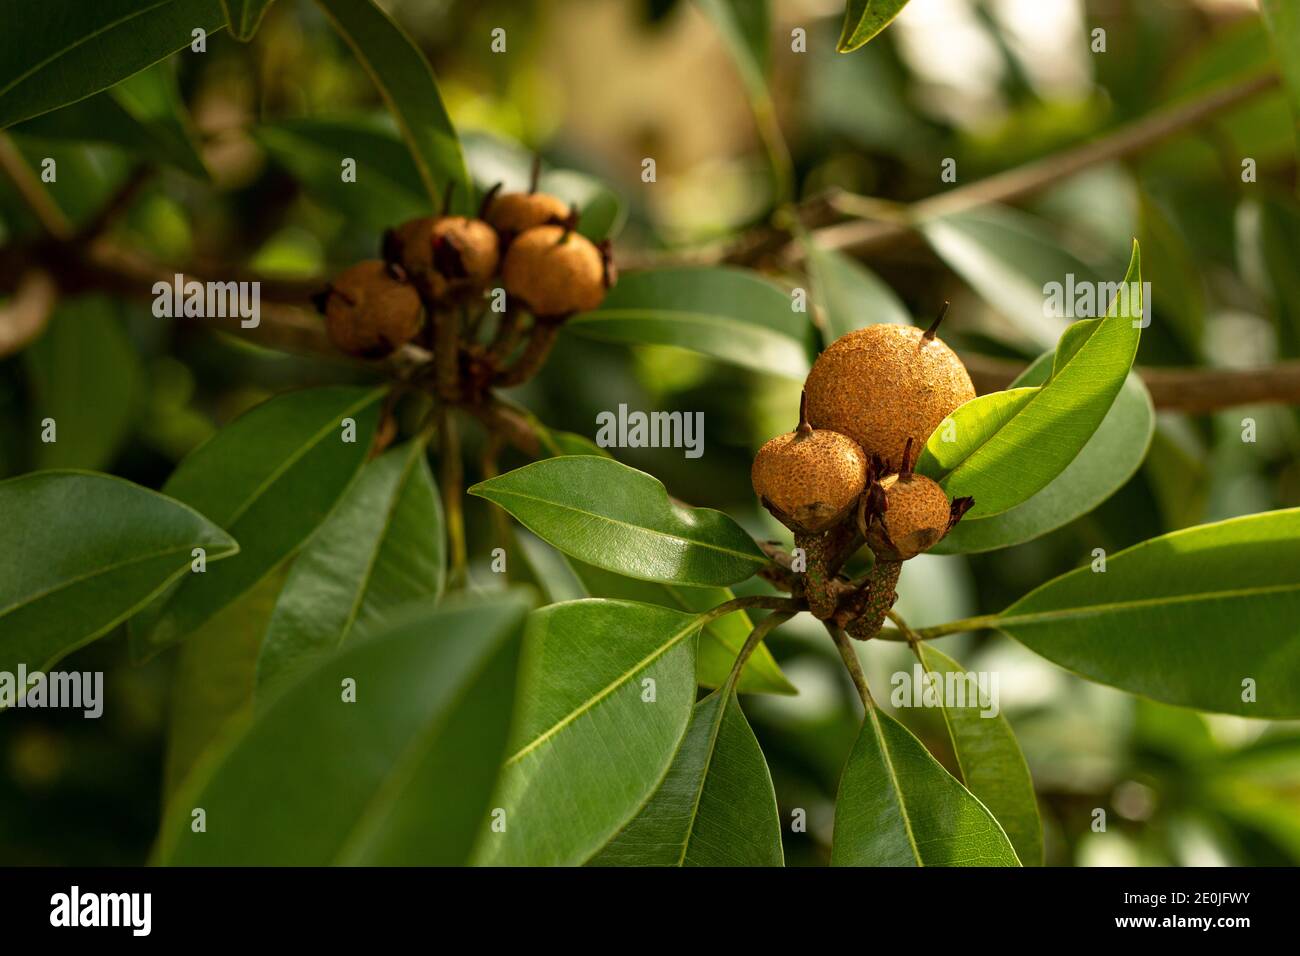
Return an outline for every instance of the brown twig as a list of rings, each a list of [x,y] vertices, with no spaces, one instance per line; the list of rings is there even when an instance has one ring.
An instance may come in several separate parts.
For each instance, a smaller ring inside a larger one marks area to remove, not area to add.
[[[1213,91],[1198,99],[1176,104],[1124,125],[1095,140],[906,206],[901,218],[895,216],[883,221],[853,220],[812,230],[810,238],[818,247],[857,254],[880,250],[907,236],[918,224],[992,203],[1015,202],[1092,167],[1143,151],[1189,128],[1201,124],[1218,113],[1277,86],[1281,78],[1275,73],[1266,73]],[[783,249],[782,258],[787,263],[800,263],[806,254],[803,242],[792,241]]]
[[[1150,392],[1157,409],[1190,413],[1206,413],[1242,405],[1263,404],[1300,404],[1300,359],[1248,369],[1233,369],[1138,366],[1137,371]],[[964,352],[962,357],[980,394],[1006,389],[1025,368],[1024,363]]]
[[[48,235],[57,240],[68,240],[74,234],[73,226],[63,211],[53,200],[9,136],[0,132],[0,169],[12,182],[20,196]]]

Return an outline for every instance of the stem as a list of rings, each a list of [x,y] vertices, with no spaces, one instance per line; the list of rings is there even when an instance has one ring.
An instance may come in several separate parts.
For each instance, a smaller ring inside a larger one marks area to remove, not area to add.
[[[496,432],[489,432],[482,457],[481,465],[482,479],[487,480],[497,477],[499,473],[498,459],[505,440]],[[497,539],[498,545],[506,554],[508,559],[512,544],[508,512],[494,502],[489,502],[489,508],[492,519],[494,534]]]
[[[698,615],[702,626],[730,613],[751,608],[793,613],[806,610],[806,604],[795,599],[766,595],[751,595],[732,599]]]
[[[0,133],[0,169],[12,182],[20,196],[48,235],[60,240],[67,240],[74,234],[73,226],[63,211],[53,200],[9,136]]]
[[[959,633],[992,629],[996,626],[999,615],[981,615],[930,627],[917,629],[911,632],[915,640],[923,641]],[[882,629],[876,636],[881,639],[896,641],[905,641],[910,640],[903,630]],[[898,621],[891,613],[891,619]]]
[[[842,629],[828,622],[823,622],[839,650],[842,659],[854,683],[865,709],[869,712],[875,708],[875,703],[857,657],[852,642]]]
[[[900,614],[894,610],[887,611],[887,617],[896,624],[899,630],[912,648],[914,649],[920,640],[915,631],[910,628]]]
[[[734,688],[748,659],[771,631],[794,616],[793,612],[777,612],[770,615],[756,625],[751,631],[739,653],[724,686],[729,691]]]
[[[540,369],[548,357],[557,339],[559,331],[559,324],[551,321],[535,321],[523,354],[515,363],[497,376],[495,384],[505,387],[521,384],[534,376]]]
[[[442,406],[440,410],[439,433],[440,484],[442,493],[452,569],[447,586],[452,589],[464,587],[468,579],[467,567],[468,563],[464,526],[461,492],[463,481],[463,470],[459,437],[454,416],[450,408]]]
[[[1087,169],[1144,150],[1239,103],[1274,88],[1279,82],[1278,74],[1266,73],[1233,85],[1213,90],[1200,99],[1177,104],[1115,129],[1107,135],[1064,152],[1057,153],[918,202],[907,208],[905,221],[878,222],[855,220],[813,230],[812,238],[821,248],[860,253],[888,247],[909,234],[916,224],[991,203],[1006,203],[1024,198]],[[792,264],[803,260],[806,252],[800,242],[788,243],[782,257]]]
[[[439,395],[446,401],[455,402],[459,396],[459,370],[458,366],[459,332],[459,317],[452,311],[433,311],[432,316],[434,335],[434,359],[437,371],[437,386]]]

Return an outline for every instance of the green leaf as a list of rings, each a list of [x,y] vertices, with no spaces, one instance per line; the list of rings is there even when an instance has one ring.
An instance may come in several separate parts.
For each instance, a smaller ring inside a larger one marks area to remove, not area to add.
[[[1017,857],[997,820],[980,801],[947,772],[906,728],[874,707],[870,707],[843,773],[836,802],[831,861],[833,866],[1017,866]]]
[[[567,558],[569,566],[590,597],[637,601],[690,612],[703,612],[733,599],[735,595],[727,588],[682,587],[633,579],[572,558]],[[753,626],[750,616],[742,610],[711,620],[702,627],[697,654],[697,682],[704,687],[717,688],[725,682]],[[784,675],[766,645],[762,643],[752,654],[742,673],[737,689],[743,693],[797,694],[797,690]]]
[[[1293,123],[1298,139],[1296,144],[1300,147],[1300,8],[1294,0],[1260,0],[1259,8],[1264,23],[1267,27],[1275,58],[1283,77],[1293,118]]]
[[[908,0],[847,0],[845,11],[845,17],[840,37],[837,44],[838,53],[846,53],[851,52],[863,46],[885,29],[907,4]]]
[[[610,459],[593,456],[565,456],[542,460],[470,487],[469,493],[497,503],[544,540],[571,557],[640,580],[704,587],[726,586],[750,577],[766,565],[766,559],[747,533],[728,515],[711,509],[689,509],[671,502],[662,484],[652,476]]]
[[[731,268],[677,268],[634,273],[621,279],[598,309],[575,316],[566,325],[571,331],[615,342],[680,346],[741,367],[801,380],[808,372],[808,361],[801,343],[805,328],[804,319],[792,310],[791,298],[774,285],[748,271]]]
[[[101,0],[95,3],[73,6],[57,3],[23,4],[20,29],[12,9],[7,16],[10,25],[0,40],[0,93],[0,129],[82,99],[107,88],[191,44],[194,28],[213,33],[222,28],[225,18],[219,0]]]
[[[817,301],[823,311],[825,340],[829,342],[857,329],[876,323],[912,324],[910,315],[895,293],[873,272],[838,251],[820,248],[810,241],[807,246],[810,271]]]
[[[180,645],[170,690],[171,702],[168,725],[163,794],[166,802],[175,793],[209,747],[225,738],[229,730],[251,715],[258,655],[277,597],[284,583],[284,575],[279,568],[241,598],[220,611]]]
[[[1023,865],[1040,866],[1043,862],[1042,827],[1033,785],[1027,764],[1009,722],[1000,712],[990,713],[989,701],[980,699],[978,686],[964,679],[967,670],[926,642],[920,642],[914,648],[922,666],[940,682],[956,681],[953,695],[942,695],[944,717],[965,786],[998,820]]]
[[[47,418],[55,420],[56,442],[37,441],[34,445],[36,468],[101,468],[109,465],[132,427],[144,377],[136,351],[117,319],[119,307],[109,298],[95,296],[72,299],[61,303],[43,333],[24,353],[34,394],[35,436],[44,430],[38,424]]]
[[[1139,339],[1142,308],[1140,260],[1137,245],[1122,286],[1127,293],[1114,299],[1106,318],[1082,320],[1069,327],[1058,345],[1051,374],[1043,385],[993,393],[969,401],[950,415],[951,427],[942,423],[931,436],[915,468],[940,483],[950,497],[971,496],[976,500],[971,515],[984,518],[1006,511],[1026,501],[1046,487],[1067,468],[1093,436],[1111,408],[1133,364]]]
[[[1107,558],[1105,573],[1093,573],[1091,566],[1079,568],[1042,585],[997,615],[991,624],[1044,657],[1087,678],[1174,705],[1255,717],[1300,717],[1300,688],[1293,676],[1300,672],[1300,508],[1252,515],[1175,532],[1142,543]],[[1244,679],[1255,681],[1258,702],[1242,701]]]
[[[517,721],[495,801],[505,809],[505,831],[484,832],[475,861],[490,865],[576,865],[585,862],[643,806],[662,780],[686,728],[695,699],[694,658],[700,618],[654,606],[618,601],[587,600],[547,606],[531,615],[521,671]]]
[[[21,662],[31,671],[44,670],[70,652],[108,632],[189,571],[193,548],[205,548],[210,563],[238,552],[235,540],[186,504],[111,476],[80,472],[39,472],[0,482],[0,670],[14,672]]]
[[[237,39],[246,42],[253,37],[264,15],[272,0],[220,0],[225,11],[231,34]]]
[[[231,532],[242,545],[238,558],[191,576],[132,623],[133,653],[142,659],[188,635],[222,608],[245,593],[302,544],[331,511],[363,463],[377,422],[382,390],[332,386],[282,394],[250,410],[186,457],[165,485],[163,490]],[[355,420],[355,441],[344,442],[343,419]]]
[[[173,70],[168,62],[159,62],[101,93],[24,122],[13,132],[40,139],[98,143],[122,148],[149,161],[162,160],[201,179],[208,179],[209,175],[201,157],[192,124],[180,95]]]
[[[519,593],[509,593],[474,602],[459,601],[434,609],[426,601],[413,606],[385,630],[350,642],[274,699],[232,744],[204,759],[175,798],[161,831],[156,860],[167,865],[459,865],[466,861],[487,810],[508,733],[522,627],[528,604]],[[191,811],[198,806],[206,812],[206,832],[191,831]],[[348,685],[356,687],[353,703],[344,698]]]
[[[938,255],[988,304],[1038,347],[1051,346],[1066,327],[1063,316],[1049,313],[1045,290],[1051,282],[1063,286],[1071,274],[1077,286],[1101,281],[1101,272],[1060,245],[1045,223],[1026,213],[998,206],[987,206],[968,212],[944,217],[922,224],[922,233]]]
[[[355,635],[378,627],[396,607],[419,598],[439,598],[445,582],[445,544],[441,505],[421,441],[395,447],[364,466],[356,481],[296,558],[268,627],[257,666],[258,696],[268,694]]]
[[[767,75],[770,66],[771,16],[768,0],[696,0],[696,5],[713,24],[737,68],[773,171],[774,199],[778,204],[788,197],[791,189],[792,163],[768,86]]]
[[[459,139],[443,104],[432,69],[414,42],[391,17],[370,0],[317,0],[318,5],[346,40],[375,83],[395,118],[415,162],[425,193],[435,208],[440,209],[445,184],[454,184],[451,209],[474,212],[473,190]]]
[[[595,866],[784,866],[780,820],[771,778],[762,750],[740,707],[730,683],[695,705],[684,738],[661,785],[643,809],[589,863]]]
[[[1087,514],[1120,489],[1134,474],[1146,456],[1154,432],[1155,414],[1149,393],[1137,373],[1130,373],[1106,416],[1075,459],[1044,488],[1019,505],[994,516],[980,517],[978,509],[968,513],[931,552],[945,554],[986,552],[1032,540]],[[1012,388],[1041,384],[1050,372],[1054,353],[1045,353],[1012,384]]]

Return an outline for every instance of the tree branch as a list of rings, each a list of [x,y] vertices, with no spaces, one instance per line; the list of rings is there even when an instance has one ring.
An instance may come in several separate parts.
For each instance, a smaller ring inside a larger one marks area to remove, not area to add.
[[[1202,122],[1220,112],[1277,86],[1281,78],[1275,73],[1267,73],[1213,91],[1201,98],[1171,106],[1115,129],[1099,139],[911,204],[902,210],[902,217],[878,221],[853,220],[813,230],[811,238],[819,247],[857,254],[878,250],[906,237],[918,224],[992,203],[1007,203],[1024,198],[1091,167],[1137,153]],[[782,260],[791,264],[802,262],[805,252],[802,243],[793,240],[783,249]]]
[[[1279,404],[1300,405],[1300,361],[1293,360],[1259,368],[1239,369],[1160,367],[1140,367],[1136,369],[1151,395],[1157,409],[1195,414],[1206,413],[1237,406],[1259,404]],[[1005,389],[1026,368],[1023,363],[970,353],[961,354],[979,394]]]

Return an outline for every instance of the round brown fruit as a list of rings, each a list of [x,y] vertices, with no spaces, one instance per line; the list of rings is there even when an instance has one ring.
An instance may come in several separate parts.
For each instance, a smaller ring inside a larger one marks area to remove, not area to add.
[[[324,300],[324,311],[329,337],[336,347],[349,354],[365,358],[381,358],[408,342],[418,333],[423,320],[422,301],[411,286],[394,275],[391,267],[380,260],[366,260],[347,269],[333,280]]]
[[[815,428],[838,431],[856,440],[868,456],[878,455],[893,468],[899,468],[908,437],[922,446],[937,426],[960,405],[976,396],[973,384],[961,360],[943,341],[916,327],[879,323],[847,334],[832,343],[816,360],[806,382],[809,421]]]
[[[866,486],[867,460],[857,442],[837,432],[808,428],[777,436],[764,444],[755,457],[750,477],[755,492],[783,523],[796,532],[815,534],[835,526],[849,514]]]
[[[906,560],[928,550],[944,537],[950,524],[951,506],[945,492],[933,480],[915,473],[888,475],[879,482],[884,494],[886,504],[883,514],[868,527],[867,543],[879,560]]]
[[[547,225],[530,229],[516,238],[507,251],[502,270],[504,284],[508,294],[519,299],[538,318],[557,319],[596,308],[604,299],[607,275],[604,257],[600,249],[585,237],[564,227]]]
[[[499,242],[496,233],[485,221],[460,216],[415,218],[392,230],[385,239],[385,258],[400,265],[436,299],[442,300],[483,289],[495,273],[499,262]]]
[[[504,243],[528,230],[543,225],[559,225],[566,222],[570,214],[570,209],[562,200],[549,194],[533,192],[529,193],[507,193],[495,196],[486,210],[484,218],[502,237]]]

